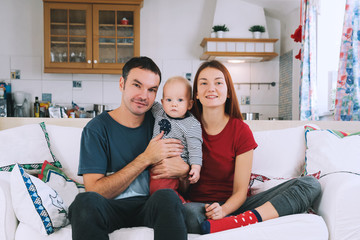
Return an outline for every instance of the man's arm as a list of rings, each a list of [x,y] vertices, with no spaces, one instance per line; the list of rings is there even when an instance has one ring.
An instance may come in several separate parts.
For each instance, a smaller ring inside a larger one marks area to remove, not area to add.
[[[163,133],[161,133],[151,140],[146,150],[131,162],[123,168],[115,173],[109,176],[105,176],[104,174],[99,174],[89,173],[83,175],[85,187],[86,191],[93,191],[98,193],[107,198],[113,198],[117,196],[123,192],[136,178],[139,174],[143,172],[147,167],[158,162],[162,159],[166,158],[179,156],[181,153],[183,148],[179,140],[173,139],[161,139]]]

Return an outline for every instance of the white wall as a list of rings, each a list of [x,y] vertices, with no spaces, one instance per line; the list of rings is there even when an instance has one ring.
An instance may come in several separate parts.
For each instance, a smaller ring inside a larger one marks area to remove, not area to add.
[[[9,81],[11,69],[21,69],[21,79],[11,81],[13,91],[27,91],[30,100],[34,101],[35,96],[41,97],[41,93],[52,93],[53,102],[70,107],[72,101],[90,110],[94,103],[108,105],[109,110],[120,105],[121,95],[118,89],[118,75],[98,74],[43,74],[43,0],[0,0],[0,78]],[[192,73],[192,79],[201,62],[199,58],[203,50],[200,46],[201,40],[205,37],[209,37],[213,25],[215,9],[218,1],[242,2],[237,0],[184,0],[180,1],[172,0],[145,0],[141,13],[140,29],[141,35],[140,49],[141,55],[152,57],[162,70],[163,82],[171,76]],[[263,113],[262,118],[276,117],[278,113],[278,87],[255,86],[242,85],[238,92],[251,96],[251,105],[241,106],[243,112],[252,111]],[[261,63],[252,63],[231,65],[227,64],[235,81],[254,82],[278,82],[279,61],[276,57],[273,61]],[[280,22],[275,19],[267,18],[265,24],[271,37],[280,38]],[[72,88],[72,80],[82,80],[82,90],[76,90]],[[238,23],[243,25],[245,29],[258,22],[254,20],[248,22],[244,20]],[[222,22],[227,24],[232,31],[236,34],[236,27],[230,27],[233,23],[226,23],[229,19],[227,14]],[[162,96],[162,89],[159,90],[158,99]],[[276,48],[278,52],[281,44],[277,43]]]
[[[265,18],[264,9],[256,5],[250,3],[237,0],[217,0],[214,18],[213,25],[221,25],[225,24],[229,27],[230,31],[226,33],[225,37],[234,38],[252,38],[252,34],[248,30],[251,26],[256,25],[262,25],[267,29],[266,19]],[[268,31],[262,34],[264,38],[268,38]]]

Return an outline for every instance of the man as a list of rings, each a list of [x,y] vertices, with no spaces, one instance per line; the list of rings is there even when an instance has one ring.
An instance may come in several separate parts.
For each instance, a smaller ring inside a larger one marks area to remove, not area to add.
[[[164,178],[175,177],[186,178],[189,168],[180,157],[182,147],[179,140],[173,139],[162,139],[163,132],[151,140],[154,122],[153,116],[149,110],[153,105],[161,79],[161,74],[159,68],[149,57],[135,57],[128,61],[123,68],[123,74],[120,80],[120,89],[122,93],[122,99],[120,107],[112,111],[103,113],[89,122],[84,129],[82,134],[80,155],[79,174],[83,176],[86,192],[78,195],[70,207],[69,216],[72,226],[73,239],[109,239],[107,235],[117,229],[126,227],[145,226],[154,228],[154,240],[171,239],[187,239],[186,229],[181,201],[173,190],[166,189],[157,191],[149,198],[149,178],[148,167],[155,166],[151,169],[157,178]]]

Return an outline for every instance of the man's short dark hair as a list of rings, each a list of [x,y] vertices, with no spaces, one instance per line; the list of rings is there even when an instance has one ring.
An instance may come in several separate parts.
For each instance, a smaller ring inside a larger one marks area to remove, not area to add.
[[[159,76],[161,83],[161,72],[160,70],[153,60],[148,57],[144,56],[139,56],[141,57],[134,57],[127,61],[123,68],[123,72],[122,76],[126,83],[127,78],[129,73],[132,69],[137,68],[148,70]]]

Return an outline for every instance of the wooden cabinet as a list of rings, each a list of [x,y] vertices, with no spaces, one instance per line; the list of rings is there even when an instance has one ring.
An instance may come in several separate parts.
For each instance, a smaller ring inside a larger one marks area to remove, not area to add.
[[[58,1],[49,0],[44,0],[44,72],[49,73],[102,73],[119,74],[125,62],[134,56],[139,56],[140,52],[140,28],[140,9],[142,5],[142,0],[112,1],[84,1],[78,0],[78,3],[73,3],[77,1],[57,0]]]

